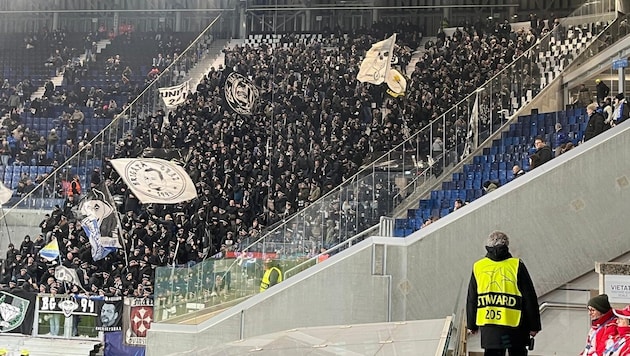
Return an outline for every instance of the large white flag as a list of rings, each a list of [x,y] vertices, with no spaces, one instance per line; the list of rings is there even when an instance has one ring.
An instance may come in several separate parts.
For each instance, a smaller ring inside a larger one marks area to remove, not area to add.
[[[0,205],[4,205],[6,203],[11,199],[13,192],[12,190],[8,188],[1,182],[0,183]]]
[[[119,174],[124,181],[141,203],[149,203],[174,204],[179,202],[191,200],[197,197],[196,189],[190,177],[184,168],[172,162],[156,158],[123,158],[111,160],[112,166]]]
[[[367,52],[365,58],[362,62],[356,78],[361,82],[366,82],[374,84],[381,84],[385,81],[386,77],[389,73],[396,38],[396,34],[393,34],[392,36],[382,41],[375,43]]]
[[[466,141],[462,156],[462,160],[472,153],[472,151],[478,147],[478,136],[479,114],[479,92],[477,92],[473,107],[471,111],[470,121],[469,119]]]
[[[167,108],[172,108],[177,106],[181,104],[185,101],[186,97],[190,90],[189,85],[189,79],[187,81],[178,85],[170,87],[158,88],[160,96],[164,103]]]

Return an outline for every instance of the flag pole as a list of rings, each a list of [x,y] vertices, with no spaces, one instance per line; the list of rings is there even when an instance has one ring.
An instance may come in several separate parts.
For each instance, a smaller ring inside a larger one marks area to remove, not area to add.
[[[6,216],[3,208],[1,204],[0,206],[0,213],[2,214],[3,218],[4,226],[6,230],[7,236],[10,244],[12,241],[10,231],[8,227],[8,224],[6,220]]]

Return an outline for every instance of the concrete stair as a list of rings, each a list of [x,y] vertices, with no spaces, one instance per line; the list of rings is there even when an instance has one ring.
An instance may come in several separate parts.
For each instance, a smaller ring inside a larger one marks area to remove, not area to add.
[[[45,91],[44,86],[40,86],[37,90],[33,92],[30,98],[31,101],[35,99],[41,99]],[[97,42],[97,46],[96,53],[98,54],[111,43],[111,40],[107,39]],[[62,73],[54,77],[51,77],[50,79],[55,87],[61,86],[63,79],[63,73]],[[85,52],[78,57],[83,63],[86,59]]]
[[[27,350],[31,356],[82,356],[95,355],[102,347],[101,341],[93,339],[77,339],[47,338],[16,335],[4,334],[0,334],[0,348],[4,348],[8,351],[8,355],[19,355],[22,350]]]
[[[215,39],[206,50],[203,58],[192,68],[191,68],[183,79],[183,81],[190,80],[191,91],[195,93],[197,85],[203,76],[207,74],[212,66],[217,70],[219,66],[224,64],[224,56],[223,49],[230,44],[229,40],[223,39]]]

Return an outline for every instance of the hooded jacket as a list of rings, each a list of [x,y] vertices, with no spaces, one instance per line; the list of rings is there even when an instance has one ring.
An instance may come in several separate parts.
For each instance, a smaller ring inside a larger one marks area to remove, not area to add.
[[[522,314],[519,326],[515,328],[495,325],[477,326],[476,321],[478,293],[477,288],[477,282],[473,273],[470,279],[466,309],[467,315],[467,328],[474,331],[481,330],[481,347],[485,349],[506,349],[514,347],[524,347],[529,344],[529,332],[533,330],[537,332],[541,330],[541,323],[537,295],[530,276],[523,262],[519,261],[517,276],[517,286],[522,296]],[[494,247],[486,247],[487,252],[486,257],[497,262],[505,260],[512,257],[507,246],[501,245]]]

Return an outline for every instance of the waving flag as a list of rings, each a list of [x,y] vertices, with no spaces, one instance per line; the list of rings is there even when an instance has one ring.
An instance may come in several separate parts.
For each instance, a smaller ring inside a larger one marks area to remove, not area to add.
[[[357,78],[360,82],[366,82],[374,84],[382,84],[386,79],[389,74],[389,70],[391,66],[391,61],[393,57],[393,52],[396,39],[396,34],[393,34],[392,36],[382,41],[373,44],[366,54],[365,58],[361,63]]]
[[[155,158],[136,158],[132,159],[123,158],[111,160],[111,164],[141,203],[145,204],[150,203],[171,204],[191,200],[197,197],[196,189],[190,177],[184,168],[173,162]]]
[[[73,269],[60,265],[55,268],[55,279],[75,284],[80,286],[81,285],[81,281],[78,276],[76,271]]]
[[[52,240],[52,241],[42,248],[39,252],[40,256],[44,258],[49,261],[52,261],[58,258],[59,254],[59,249],[57,240],[54,236]]]
[[[104,181],[96,187],[92,189],[82,198],[77,207],[75,214],[81,221],[82,226],[91,244],[91,252],[94,262],[102,259],[111,252],[115,251],[119,244],[112,244],[112,240],[118,241],[118,224],[116,215],[115,204]]]
[[[462,160],[472,153],[478,146],[478,136],[479,114],[479,92],[477,92],[468,125],[468,129],[465,146],[463,151]]]
[[[0,205],[3,205],[8,202],[11,198],[13,194],[12,190],[8,188],[1,182],[0,183]]]

